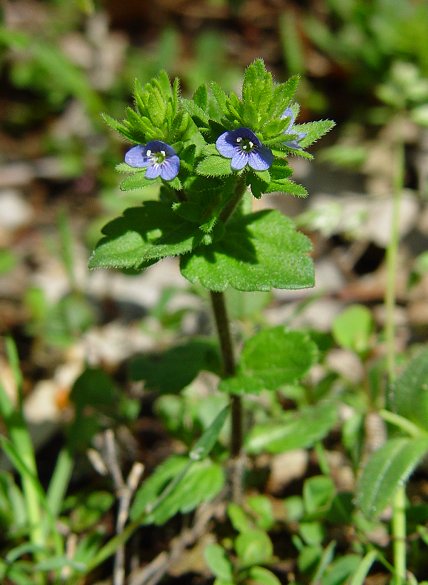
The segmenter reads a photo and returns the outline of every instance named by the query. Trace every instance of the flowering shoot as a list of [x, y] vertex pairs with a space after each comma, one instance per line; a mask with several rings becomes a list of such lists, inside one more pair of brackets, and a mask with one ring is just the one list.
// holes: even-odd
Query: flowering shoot
[[145, 178], [149, 179], [154, 179], [160, 177], [166, 181], [171, 181], [177, 176], [180, 166], [180, 160], [175, 151], [171, 146], [162, 141], [154, 140], [144, 145], [138, 145], [131, 148], [125, 155], [125, 162], [130, 166], [136, 168], [146, 168]]
[[247, 165], [257, 171], [263, 171], [268, 169], [272, 164], [274, 158], [270, 149], [263, 145], [254, 133], [249, 128], [240, 128], [235, 130], [227, 131], [220, 135], [216, 142], [216, 147], [219, 153], [223, 156], [231, 159], [231, 168], [238, 171], [242, 169]]

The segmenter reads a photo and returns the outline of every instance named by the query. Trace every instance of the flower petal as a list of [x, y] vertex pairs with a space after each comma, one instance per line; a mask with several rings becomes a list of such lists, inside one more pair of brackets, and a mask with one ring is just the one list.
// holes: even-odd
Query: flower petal
[[299, 145], [298, 140], [294, 139], [294, 140], [284, 142], [284, 145], [291, 149], [296, 149], [298, 150], [303, 148]]
[[173, 180], [178, 174], [180, 166], [180, 159], [176, 154], [167, 158], [160, 166], [161, 167], [160, 174], [161, 178], [167, 181]]
[[288, 127], [284, 130], [284, 133], [287, 134], [291, 133], [291, 130], [294, 124], [295, 120], [295, 115], [290, 107], [287, 107], [281, 116], [281, 119], [288, 118], [290, 119]]
[[131, 148], [125, 155], [125, 161], [129, 166], [137, 168], [142, 168], [146, 167], [150, 164], [150, 160], [146, 157], [146, 151], [147, 149], [145, 145], [138, 145]]
[[231, 162], [231, 168], [234, 170], [239, 170], [243, 169], [248, 162], [249, 160], [249, 154], [245, 152], [237, 151], [234, 155]]
[[216, 143], [216, 147], [219, 153], [223, 156], [227, 158], [231, 158], [235, 155], [236, 147], [236, 137], [233, 137], [233, 132], [227, 131], [222, 134], [217, 138]]
[[160, 176], [161, 175], [162, 167], [160, 164], [154, 164], [149, 165], [145, 174], [145, 178], [150, 179], [154, 179]]
[[235, 136], [235, 140], [237, 136], [251, 141], [254, 145], [259, 146], [261, 146], [261, 143], [259, 139], [253, 131], [248, 128], [244, 127], [242, 127], [238, 129], [231, 132], [236, 135]]
[[256, 151], [249, 154], [248, 162], [249, 166], [255, 170], [260, 171], [267, 170], [271, 166], [274, 159], [273, 154], [270, 149], [262, 145]]

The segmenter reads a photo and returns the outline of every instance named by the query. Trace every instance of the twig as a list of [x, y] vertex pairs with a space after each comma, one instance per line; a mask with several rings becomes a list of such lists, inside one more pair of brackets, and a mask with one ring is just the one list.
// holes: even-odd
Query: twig
[[[118, 513], [116, 524], [116, 533], [121, 534], [124, 530], [129, 514], [129, 510], [132, 497], [138, 486], [144, 470], [144, 465], [138, 462], [134, 463], [128, 476], [126, 483], [125, 482], [120, 468], [114, 435], [113, 431], [109, 429], [105, 432], [106, 462], [114, 484], [117, 496], [119, 500]], [[123, 585], [125, 581], [125, 545], [121, 544], [117, 549], [115, 553], [113, 575], [113, 585]]]
[[225, 503], [219, 503], [220, 495], [216, 500], [200, 507], [195, 514], [195, 522], [191, 528], [185, 528], [176, 538], [172, 540], [169, 552], [165, 551], [161, 553], [143, 569], [135, 571], [135, 574], [130, 576], [129, 585], [157, 585], [167, 572], [170, 567], [181, 557], [185, 549], [195, 543], [204, 534], [208, 531], [208, 526], [209, 522], [218, 511], [220, 504], [224, 509]]

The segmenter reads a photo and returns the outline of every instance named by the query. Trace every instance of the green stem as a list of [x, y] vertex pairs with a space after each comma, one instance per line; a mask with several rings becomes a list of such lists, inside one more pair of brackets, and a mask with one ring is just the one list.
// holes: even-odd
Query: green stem
[[[400, 211], [404, 181], [404, 146], [401, 142], [396, 145], [395, 176], [393, 190], [391, 233], [386, 255], [387, 277], [385, 296], [385, 305], [386, 317], [385, 326], [386, 358], [388, 385], [392, 384], [395, 378], [396, 354], [396, 334], [395, 319], [396, 297], [397, 262], [399, 246], [399, 229]], [[397, 585], [404, 583], [406, 578], [406, 522], [405, 503], [406, 495], [404, 486], [400, 486], [395, 494], [393, 502], [392, 523], [393, 552], [396, 581]]]
[[400, 486], [395, 493], [392, 504], [393, 508], [392, 521], [393, 549], [395, 576], [394, 582], [398, 585], [405, 583], [406, 579], [406, 492], [404, 486]]
[[225, 206], [221, 212], [219, 218], [225, 223], [230, 219], [240, 203], [245, 192], [246, 191], [245, 174], [242, 174], [237, 180], [234, 194]]
[[385, 295], [385, 306], [386, 316], [385, 329], [386, 351], [387, 371], [389, 384], [393, 382], [395, 375], [395, 336], [396, 338], [395, 323], [396, 291], [397, 263], [399, 244], [399, 226], [401, 202], [402, 198], [404, 169], [404, 152], [403, 145], [399, 144], [396, 148], [396, 158], [395, 165], [396, 173], [393, 188], [392, 217], [390, 239], [386, 252], [387, 281]]
[[[235, 375], [235, 362], [228, 317], [226, 310], [224, 295], [222, 292], [211, 291], [210, 293], [214, 317], [221, 350], [223, 369], [223, 376], [227, 378]], [[242, 405], [240, 396], [231, 396], [231, 454], [232, 458], [238, 457], [242, 448]]]
[[[210, 291], [212, 307], [221, 351], [223, 367], [223, 377], [232, 377], [235, 373], [235, 361], [232, 341], [231, 338], [229, 320], [227, 314], [224, 296], [223, 292]], [[242, 421], [242, 402], [240, 396], [231, 396], [231, 455], [232, 459], [239, 457], [242, 449], [243, 438]], [[225, 223], [230, 219], [239, 205], [246, 190], [245, 174], [242, 174], [237, 180], [234, 194], [222, 211], [219, 218]]]

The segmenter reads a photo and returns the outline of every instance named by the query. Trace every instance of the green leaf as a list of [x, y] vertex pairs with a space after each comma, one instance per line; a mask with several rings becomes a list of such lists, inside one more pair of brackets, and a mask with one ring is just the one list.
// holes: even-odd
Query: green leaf
[[240, 395], [249, 394], [257, 394], [264, 390], [265, 386], [263, 380], [242, 374], [238, 374], [233, 377], [222, 379], [219, 384], [219, 390], [228, 394]]
[[343, 584], [350, 585], [351, 580], [361, 562], [361, 558], [355, 554], [349, 554], [338, 558], [331, 563], [331, 559], [324, 568], [324, 573], [322, 576], [322, 580], [317, 580], [316, 583], [322, 583], [322, 585], [336, 585]]
[[375, 550], [370, 550], [360, 561], [358, 565], [352, 572], [352, 577], [349, 581], [349, 585], [364, 585], [366, 582], [366, 578], [372, 565], [376, 560], [379, 553]]
[[[307, 197], [308, 193], [306, 189], [301, 185], [299, 185], [290, 179], [288, 178], [293, 173], [286, 160], [276, 158], [270, 170], [271, 180], [264, 193], [272, 193], [276, 192], [281, 193], [285, 193], [288, 195], [293, 195], [296, 197]], [[278, 151], [277, 156], [284, 156], [284, 153]]]
[[229, 406], [225, 406], [215, 418], [209, 427], [204, 432], [189, 453], [189, 458], [194, 461], [199, 461], [207, 457], [213, 448], [223, 427], [229, 412]]
[[281, 583], [278, 579], [272, 572], [267, 569], [263, 567], [258, 566], [254, 566], [249, 569], [248, 574], [248, 578], [245, 582], [249, 585], [281, 585]]
[[345, 310], [334, 319], [332, 331], [335, 341], [342, 347], [353, 351], [361, 355], [368, 351], [370, 347], [370, 339], [373, 328], [373, 321], [371, 313], [365, 306], [359, 305], [353, 305]]
[[208, 92], [206, 84], [201, 84], [195, 91], [193, 95], [193, 102], [199, 107], [204, 110], [207, 109], [208, 105]]
[[116, 219], [106, 225], [103, 230], [105, 236], [98, 244], [89, 261], [89, 268], [103, 268], [138, 269], [149, 263], [167, 256], [174, 256], [188, 252], [201, 241], [202, 235], [196, 226], [175, 214], [167, 204], [156, 201], [147, 201], [140, 207], [126, 209], [122, 217]]
[[314, 476], [305, 480], [303, 491], [303, 497], [306, 514], [310, 517], [310, 520], [319, 519], [323, 517], [330, 509], [335, 493], [335, 486], [333, 481], [330, 477], [322, 476]]
[[72, 496], [65, 501], [64, 509], [70, 513], [69, 518], [69, 525], [71, 530], [76, 533], [80, 533], [88, 530], [92, 527], [96, 526], [104, 514], [111, 508], [115, 501], [115, 496], [107, 491], [98, 490], [90, 492], [80, 493], [76, 496]]
[[77, 409], [82, 410], [89, 405], [103, 411], [110, 409], [116, 405], [118, 401], [119, 394], [113, 380], [105, 371], [98, 368], [87, 368], [76, 380], [73, 385], [70, 395], [71, 400]]
[[169, 349], [162, 353], [147, 353], [132, 360], [130, 364], [130, 376], [132, 380], [144, 380], [145, 388], [163, 393], [177, 393], [192, 382], [201, 370], [218, 373], [220, 369], [220, 362], [217, 348], [211, 340], [195, 339], [179, 346]]
[[265, 193], [272, 193], [276, 192], [304, 198], [308, 196], [308, 191], [302, 185], [298, 184], [291, 180], [286, 178], [280, 178], [282, 179], [273, 180], [271, 181], [267, 190], [265, 190]]
[[238, 556], [239, 565], [242, 567], [247, 567], [255, 565], [268, 563], [271, 560], [273, 552], [273, 548], [272, 543], [269, 537], [264, 531], [253, 529], [245, 532], [241, 532], [237, 537], [235, 541], [235, 549]]
[[384, 445], [371, 455], [366, 464], [360, 477], [357, 487], [357, 503], [366, 516], [372, 517], [381, 513], [388, 504], [399, 486], [403, 484], [424, 456], [428, 450], [428, 437], [426, 438], [399, 438], [388, 440]]
[[[160, 178], [152, 179], [146, 179], [145, 174], [146, 168], [142, 171], [137, 172], [131, 174], [120, 182], [120, 189], [123, 191], [127, 191], [134, 190], [161, 184]], [[122, 173], [121, 169], [118, 170]]]
[[265, 329], [247, 341], [241, 353], [238, 369], [238, 379], [252, 379], [262, 388], [274, 390], [282, 385], [293, 383], [302, 378], [317, 361], [318, 353], [316, 344], [304, 333], [296, 331], [288, 331], [280, 326], [275, 328]]
[[259, 58], [252, 62], [245, 70], [242, 91], [243, 100], [251, 102], [255, 93], [260, 85], [265, 83], [266, 79], [272, 79], [271, 74], [267, 72], [266, 68], [262, 59]]
[[[224, 474], [222, 468], [208, 459], [192, 463], [187, 457], [173, 456], [156, 468], [155, 472], [146, 480], [136, 494], [131, 510], [131, 519], [139, 518], [146, 511], [146, 515], [143, 519], [144, 524], [154, 523], [158, 525], [163, 524], [179, 512], [184, 513], [190, 512], [203, 502], [208, 501], [217, 495], [224, 485]], [[168, 489], [168, 484], [173, 485], [172, 489]], [[164, 490], [168, 490], [166, 495], [162, 495]]]
[[71, 559], [64, 555], [57, 556], [53, 556], [36, 563], [33, 567], [34, 574], [38, 574], [44, 572], [58, 571], [63, 570], [67, 568], [83, 574], [85, 572], [86, 568], [85, 564]]
[[388, 405], [391, 410], [416, 424], [425, 432], [428, 430], [428, 350], [425, 350], [411, 360], [403, 371], [397, 378], [392, 386], [389, 396]]
[[198, 283], [210, 290], [223, 291], [229, 286], [242, 291], [266, 291], [272, 288], [295, 289], [312, 287], [314, 283], [313, 263], [308, 255], [311, 249], [310, 239], [296, 231], [292, 221], [276, 211], [266, 210], [244, 216], [227, 224], [224, 237], [211, 245], [198, 249], [182, 258], [181, 271], [184, 277], [194, 284]]
[[315, 406], [305, 408], [298, 412], [285, 414], [280, 420], [273, 420], [268, 423], [254, 426], [248, 434], [246, 442], [246, 450], [251, 454], [256, 454], [265, 451], [272, 453], [277, 453], [310, 446], [321, 439], [329, 432], [336, 422], [337, 418], [337, 407], [331, 403], [321, 403]]
[[269, 530], [275, 525], [275, 520], [272, 503], [270, 499], [266, 496], [262, 495], [255, 495], [247, 498], [247, 503], [252, 512], [256, 517], [256, 523], [258, 527], [264, 530]]
[[244, 77], [242, 92], [243, 115], [241, 121], [244, 126], [249, 126], [256, 130], [259, 128], [259, 122], [265, 118], [272, 98], [273, 88], [272, 74], [266, 70], [263, 59], [257, 59], [247, 67]]
[[209, 88], [217, 104], [217, 108], [218, 112], [223, 112], [227, 109], [228, 97], [223, 89], [217, 82], [212, 82], [209, 84]]
[[285, 82], [277, 85], [275, 87], [272, 103], [272, 107], [276, 107], [275, 111], [271, 113], [276, 117], [280, 117], [292, 100], [297, 90], [297, 87], [300, 79], [298, 75], [294, 75]]
[[257, 198], [260, 198], [262, 194], [267, 192], [269, 188], [269, 184], [271, 180], [269, 171], [263, 171], [261, 172], [252, 172], [248, 173], [246, 178], [248, 183], [251, 187], [252, 194]]
[[198, 164], [196, 168], [196, 172], [201, 175], [209, 177], [222, 176], [226, 176], [232, 174], [231, 163], [230, 159], [223, 157], [219, 155], [212, 155], [205, 158]]
[[3, 526], [7, 527], [8, 530], [15, 531], [24, 529], [27, 523], [27, 510], [23, 494], [14, 479], [12, 473], [4, 471], [0, 471], [0, 520]]
[[254, 528], [253, 523], [249, 517], [245, 512], [242, 507], [232, 501], [227, 507], [227, 513], [230, 521], [234, 529], [239, 532], [244, 533]]
[[302, 124], [297, 124], [292, 128], [297, 132], [306, 132], [306, 136], [298, 142], [302, 148], [306, 148], [311, 145], [327, 133], [335, 126], [335, 122], [328, 120], [322, 120], [318, 121]]
[[232, 580], [233, 576], [233, 572], [232, 565], [226, 554], [225, 550], [219, 544], [208, 544], [204, 551], [204, 557], [207, 564], [214, 575], [219, 578], [225, 580]]

